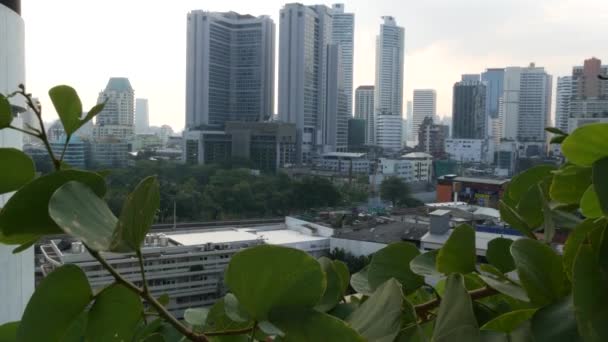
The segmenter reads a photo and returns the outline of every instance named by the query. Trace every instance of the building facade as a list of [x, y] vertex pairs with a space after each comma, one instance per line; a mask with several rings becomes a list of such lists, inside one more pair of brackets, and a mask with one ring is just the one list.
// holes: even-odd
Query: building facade
[[[0, 325], [13, 321], [19, 321], [28, 302], [30, 297], [34, 291], [34, 246], [18, 254], [13, 254], [12, 250], [17, 246], [0, 245], [0, 269], [3, 273], [0, 279]], [[20, 15], [20, 0], [7, 1], [0, 2], [0, 54], [0, 68], [2, 72], [0, 78], [0, 93], [7, 94], [17, 90], [19, 85], [25, 83], [25, 27], [24, 22]], [[9, 147], [21, 149], [23, 142], [23, 135], [16, 131], [4, 129], [0, 131], [0, 147]], [[18, 97], [11, 97], [10, 101], [11, 105], [25, 108], [25, 103]], [[0, 194], [0, 208], [10, 199], [10, 193]], [[15, 118], [11, 124], [22, 128], [21, 118]]]
[[135, 104], [134, 91], [128, 79], [121, 77], [114, 77], [109, 80], [105, 90], [100, 92], [97, 103], [105, 103], [104, 109], [96, 116], [96, 121], [93, 134], [94, 138], [104, 138], [109, 137], [121, 139], [130, 139], [134, 133], [134, 118]]
[[417, 152], [413, 152], [403, 155], [398, 159], [380, 158], [378, 162], [378, 169], [382, 175], [381, 179], [394, 176], [401, 178], [405, 183], [426, 182], [430, 182], [432, 179], [432, 167], [433, 157], [427, 153]]
[[[88, 147], [86, 142], [76, 135], [72, 136], [66, 148], [63, 160], [66, 163], [71, 167], [82, 169], [86, 169], [88, 162]], [[61, 155], [66, 141], [66, 137], [64, 136], [59, 139], [50, 142], [51, 147], [55, 155], [57, 156]]]
[[572, 95], [572, 77], [570, 76], [557, 77], [556, 99], [555, 118], [554, 126], [559, 129], [565, 132], [568, 132], [569, 119], [570, 113], [570, 103]]
[[453, 101], [452, 120], [453, 128], [452, 137], [456, 139], [484, 139], [487, 135], [486, 97], [487, 93], [486, 85], [480, 81], [479, 75], [466, 77], [464, 74], [462, 80], [454, 84], [453, 91]]
[[509, 67], [505, 69], [503, 104], [504, 110], [502, 124], [502, 138], [521, 142], [528, 141], [545, 142], [547, 138], [545, 128], [550, 125], [550, 121], [552, 90], [552, 76], [547, 74], [543, 67], [536, 67], [533, 62], [527, 67]]
[[355, 92], [355, 118], [365, 120], [366, 124], [366, 144], [373, 145], [375, 141], [375, 129], [374, 122], [375, 124], [374, 113], [374, 86], [368, 85], [362, 85], [357, 88]]
[[445, 139], [445, 152], [448, 157], [459, 162], [478, 163], [492, 163], [494, 156], [494, 143], [488, 139]]
[[148, 133], [150, 125], [149, 124], [149, 112], [148, 99], [138, 98], [135, 101], [135, 133], [139, 134], [143, 134]]
[[124, 168], [128, 166], [129, 162], [129, 153], [132, 148], [131, 143], [126, 141], [109, 137], [94, 140], [89, 145], [90, 166], [93, 168]]
[[346, 95], [347, 117], [352, 117], [353, 109], [353, 76], [354, 54], [354, 35], [355, 17], [354, 13], [345, 13], [344, 4], [333, 4], [332, 9], [333, 22], [332, 29], [332, 37], [333, 43], [340, 45], [341, 55], [341, 63], [343, 71], [343, 75], [344, 91]]
[[215, 126], [222, 127], [226, 121], [262, 121], [270, 117], [274, 111], [274, 95], [275, 23], [267, 16], [257, 17], [230, 12], [210, 12], [197, 10], [189, 13], [187, 20], [186, 96], [186, 129], [200, 129], [205, 126]]
[[315, 170], [328, 171], [342, 175], [357, 174], [370, 174], [372, 170], [373, 162], [367, 158], [366, 153], [355, 153], [333, 152], [324, 154], [316, 159], [314, 166]]
[[599, 79], [598, 75], [608, 77], [608, 65], [602, 65], [599, 59], [594, 57], [585, 60], [583, 66], [577, 66], [573, 67], [572, 76], [572, 95], [570, 101], [570, 109], [568, 131], [572, 131], [582, 125], [600, 122], [608, 122], [608, 81]]
[[[380, 32], [376, 39], [376, 63], [374, 96], [375, 130], [374, 144], [385, 149], [393, 150], [401, 148], [401, 125], [396, 125], [399, 127], [390, 127], [386, 124], [402, 121], [403, 103], [404, 53], [404, 47], [405, 31], [403, 27], [398, 26], [394, 17], [388, 16], [383, 16], [383, 22], [380, 26]], [[388, 118], [388, 116], [395, 116], [395, 118]]]
[[435, 158], [443, 158], [445, 155], [445, 140], [449, 132], [449, 127], [443, 125], [435, 124], [432, 118], [426, 117], [420, 126], [419, 131], [419, 135], [417, 149], [431, 155]]
[[437, 114], [436, 107], [437, 99], [436, 90], [432, 89], [415, 89], [413, 92], [412, 117], [412, 136], [416, 143], [419, 143], [418, 138], [420, 127], [425, 118], [429, 118], [433, 119]]
[[366, 144], [367, 139], [366, 138], [366, 120], [362, 119], [349, 119], [348, 122], [348, 150], [352, 152], [358, 150], [363, 149]]

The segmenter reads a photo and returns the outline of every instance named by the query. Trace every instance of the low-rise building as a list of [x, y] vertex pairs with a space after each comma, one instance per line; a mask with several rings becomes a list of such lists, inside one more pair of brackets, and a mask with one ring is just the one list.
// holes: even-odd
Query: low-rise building
[[378, 170], [383, 177], [376, 177], [379, 184], [385, 178], [395, 176], [400, 178], [407, 183], [422, 182], [430, 182], [432, 179], [432, 169], [433, 157], [429, 154], [422, 152], [412, 152], [401, 156], [399, 159], [379, 158]]
[[89, 143], [90, 166], [94, 168], [102, 167], [105, 168], [123, 168], [128, 166], [129, 160], [129, 153], [131, 150], [131, 144], [121, 139], [107, 138], [101, 139], [94, 139]]
[[437, 202], [463, 201], [469, 204], [485, 207], [497, 208], [500, 200], [510, 180], [507, 179], [460, 177], [453, 175], [448, 175], [437, 178], [436, 194], [437, 194]]
[[445, 139], [445, 152], [450, 160], [451, 159], [465, 163], [492, 163], [494, 158], [493, 144], [487, 139]]
[[336, 174], [346, 175], [353, 174], [370, 174], [373, 166], [373, 161], [367, 159], [367, 155], [364, 153], [336, 152], [330, 152], [322, 155], [314, 160], [313, 164], [315, 170], [326, 171], [332, 172]]
[[[142, 250], [148, 287], [154, 296], [169, 295], [168, 310], [178, 317], [182, 317], [186, 308], [210, 306], [225, 294], [226, 290], [223, 281], [224, 272], [234, 254], [245, 248], [265, 244], [285, 246], [303, 250], [315, 257], [319, 257], [328, 253], [330, 246], [330, 237], [333, 233], [333, 229], [287, 216], [283, 223], [234, 227], [221, 227], [195, 228], [152, 233], [147, 235]], [[114, 282], [113, 278], [86, 250], [81, 242], [58, 239], [54, 239], [40, 247], [45, 261], [41, 266], [44, 276], [55, 268], [68, 264], [77, 265], [84, 271], [93, 289], [98, 290]], [[134, 253], [126, 254], [103, 253], [106, 260], [126, 278], [138, 286], [142, 285], [138, 259]]]
[[[80, 139], [80, 137], [76, 135], [71, 137], [63, 156], [63, 161], [70, 166], [75, 168], [84, 169], [87, 167], [89, 158], [88, 154], [89, 150], [86, 142]], [[66, 137], [62, 136], [60, 139], [49, 142], [53, 151], [56, 156], [61, 156], [63, 152], [66, 141]]]

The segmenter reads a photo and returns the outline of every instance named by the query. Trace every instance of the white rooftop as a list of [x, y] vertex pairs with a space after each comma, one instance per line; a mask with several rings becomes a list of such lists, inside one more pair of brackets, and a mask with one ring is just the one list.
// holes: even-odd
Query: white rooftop
[[[488, 248], [488, 242], [494, 239], [501, 237], [513, 240], [521, 239], [521, 236], [483, 232], [476, 231], [475, 234], [476, 246], [477, 254], [484, 256]], [[421, 247], [428, 249], [438, 249], [442, 247], [446, 242], [454, 229], [450, 229], [446, 234], [439, 235], [435, 234], [427, 233], [421, 238]]]
[[221, 230], [172, 234], [167, 235], [168, 238], [181, 245], [188, 246], [205, 245], [203, 244], [210, 243], [217, 244], [222, 243], [246, 241], [250, 241], [258, 239], [257, 235], [248, 232], [244, 230], [234, 229], [224, 229], [226, 230]]
[[335, 157], [354, 158], [361, 158], [365, 156], [365, 153], [361, 153], [341, 152], [327, 152], [329, 153], [325, 153], [321, 156], [326, 157]]
[[291, 244], [301, 242], [312, 241], [327, 240], [327, 237], [314, 236], [306, 235], [294, 230], [284, 229], [278, 230], [267, 230], [254, 232], [258, 235], [256, 236], [262, 237], [267, 244], [280, 245]]

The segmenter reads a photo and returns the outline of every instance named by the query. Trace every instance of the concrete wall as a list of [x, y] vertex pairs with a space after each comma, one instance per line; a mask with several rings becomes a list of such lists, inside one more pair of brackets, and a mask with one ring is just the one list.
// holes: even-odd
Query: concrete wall
[[330, 250], [334, 251], [333, 250], [337, 248], [340, 248], [356, 256], [367, 256], [387, 246], [387, 244], [373, 242], [354, 240], [336, 238], [332, 237], [330, 240]]

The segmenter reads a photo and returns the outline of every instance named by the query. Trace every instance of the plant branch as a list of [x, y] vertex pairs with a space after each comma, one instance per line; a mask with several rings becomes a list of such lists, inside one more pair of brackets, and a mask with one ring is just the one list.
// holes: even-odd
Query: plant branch
[[70, 138], [71, 140], [71, 135], [67, 135], [65, 143], [63, 147], [62, 153], [61, 153], [59, 161], [60, 163], [63, 162], [64, 157], [69, 144]]
[[208, 332], [204, 334], [209, 337], [214, 336], [236, 335], [241, 335], [249, 333], [253, 330], [253, 327], [249, 328], [247, 328], [230, 330], [213, 332]]
[[258, 322], [256, 321], [254, 321], [254, 324], [249, 337], [249, 342], [253, 342], [254, 341], [254, 337]]
[[28, 135], [29, 135], [40, 138], [39, 137], [39, 135], [37, 135], [34, 133], [17, 127], [10, 125], [12, 126], [8, 126], [9, 129], [12, 129]]
[[[436, 308], [441, 304], [441, 298], [437, 298], [424, 303], [414, 306], [416, 313], [418, 317], [427, 318], [429, 311], [430, 311]], [[492, 288], [486, 286], [482, 288], [474, 290], [468, 292], [472, 300], [480, 299], [494, 295], [498, 293], [497, 291]]]
[[[149, 293], [148, 286], [145, 274], [144, 265], [144, 261], [143, 256], [140, 249], [136, 250], [136, 254], [138, 258], [140, 269], [142, 280], [143, 292], [148, 293]], [[147, 324], [147, 319], [145, 313], [143, 316], [144, 323]], [[63, 158], [63, 153], [62, 155], [62, 160]], [[65, 153], [65, 149], [64, 147], [64, 151]], [[67, 142], [66, 145], [67, 147]]]

